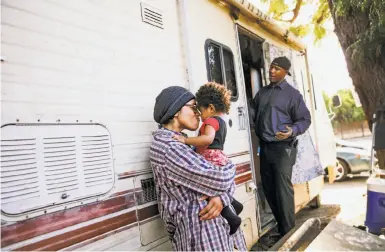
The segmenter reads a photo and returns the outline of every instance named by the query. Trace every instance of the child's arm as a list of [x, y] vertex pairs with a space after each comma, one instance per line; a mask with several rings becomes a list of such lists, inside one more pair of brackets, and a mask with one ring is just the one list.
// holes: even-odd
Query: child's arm
[[203, 133], [202, 135], [195, 137], [190, 137], [185, 139], [185, 143], [189, 145], [192, 145], [196, 147], [200, 147], [209, 146], [213, 141], [215, 137], [216, 132], [213, 126], [209, 125], [205, 125], [204, 135]]
[[197, 147], [201, 147], [208, 146], [212, 143], [215, 137], [216, 132], [213, 126], [209, 125], [205, 125], [205, 129], [204, 134], [201, 135], [196, 137], [189, 137], [187, 138], [183, 136], [175, 135], [174, 134], [173, 138], [183, 143]]

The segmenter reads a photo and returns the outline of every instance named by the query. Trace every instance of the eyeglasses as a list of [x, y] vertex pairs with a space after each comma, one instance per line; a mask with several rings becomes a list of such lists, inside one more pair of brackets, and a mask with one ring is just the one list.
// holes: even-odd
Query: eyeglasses
[[190, 107], [193, 111], [195, 114], [200, 114], [200, 112], [196, 104], [185, 104], [184, 106]]

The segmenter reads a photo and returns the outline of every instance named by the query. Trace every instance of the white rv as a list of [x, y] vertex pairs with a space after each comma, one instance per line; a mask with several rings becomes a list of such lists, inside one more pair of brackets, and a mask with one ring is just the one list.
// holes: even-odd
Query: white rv
[[306, 48], [289, 32], [276, 24], [247, 0], [113, 0], [2, 0], [1, 30], [1, 67], [1, 247], [3, 251], [18, 250], [167, 250], [171, 247], [158, 212], [153, 176], [148, 157], [152, 134], [158, 127], [153, 119], [153, 108], [156, 95], [164, 88], [171, 85], [182, 85], [194, 92], [207, 81], [223, 82], [234, 94], [231, 111], [227, 118], [228, 130], [225, 151], [236, 165], [236, 198], [244, 204], [242, 228], [249, 248], [266, 232], [274, 226], [274, 221], [260, 187], [258, 143], [248, 118], [248, 102], [261, 86], [267, 84], [266, 74], [270, 60], [276, 54], [290, 54], [294, 68], [294, 84], [301, 92], [312, 115], [313, 123], [307, 134], [299, 143], [307, 144], [303, 151], [311, 151], [311, 165], [298, 171], [305, 170], [309, 172], [295, 183], [295, 198], [297, 211], [312, 200], [317, 201], [323, 185], [323, 174], [310, 172], [320, 167], [318, 153], [323, 167], [335, 165], [334, 145], [331, 128], [322, 99], [314, 89], [307, 61]]

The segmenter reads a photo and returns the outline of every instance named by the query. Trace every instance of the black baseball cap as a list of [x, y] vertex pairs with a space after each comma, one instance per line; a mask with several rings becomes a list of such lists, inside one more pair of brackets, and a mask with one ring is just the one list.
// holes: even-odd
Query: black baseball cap
[[271, 64], [272, 65], [277, 66], [285, 70], [286, 70], [288, 75], [291, 76], [291, 73], [289, 71], [291, 67], [291, 63], [290, 61], [287, 57], [283, 56], [282, 57], [278, 57], [273, 60]]

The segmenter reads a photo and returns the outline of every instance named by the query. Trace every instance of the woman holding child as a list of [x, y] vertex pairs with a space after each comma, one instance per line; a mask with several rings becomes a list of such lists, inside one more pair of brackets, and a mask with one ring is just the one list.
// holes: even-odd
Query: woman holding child
[[[194, 95], [183, 87], [173, 86], [165, 89], [157, 96], [154, 111], [154, 119], [161, 127], [155, 132], [150, 151], [150, 160], [154, 173], [160, 214], [164, 221], [173, 246], [173, 250], [182, 251], [219, 251], [231, 251], [235, 248], [241, 251], [246, 251], [245, 239], [239, 227], [240, 219], [237, 215], [242, 209], [242, 205], [233, 198], [234, 186], [235, 167], [226, 157], [223, 153], [223, 147], [226, 130], [221, 115], [227, 112], [226, 106], [217, 106], [227, 102], [228, 92], [221, 86], [213, 83], [202, 86], [218, 99], [211, 102], [206, 98], [201, 100], [201, 104], [197, 104]], [[195, 138], [185, 138], [181, 132], [185, 130], [196, 131], [199, 125], [200, 109], [203, 113], [204, 128], [200, 130], [200, 135]], [[203, 156], [195, 152], [191, 145], [196, 146], [198, 150]]]

